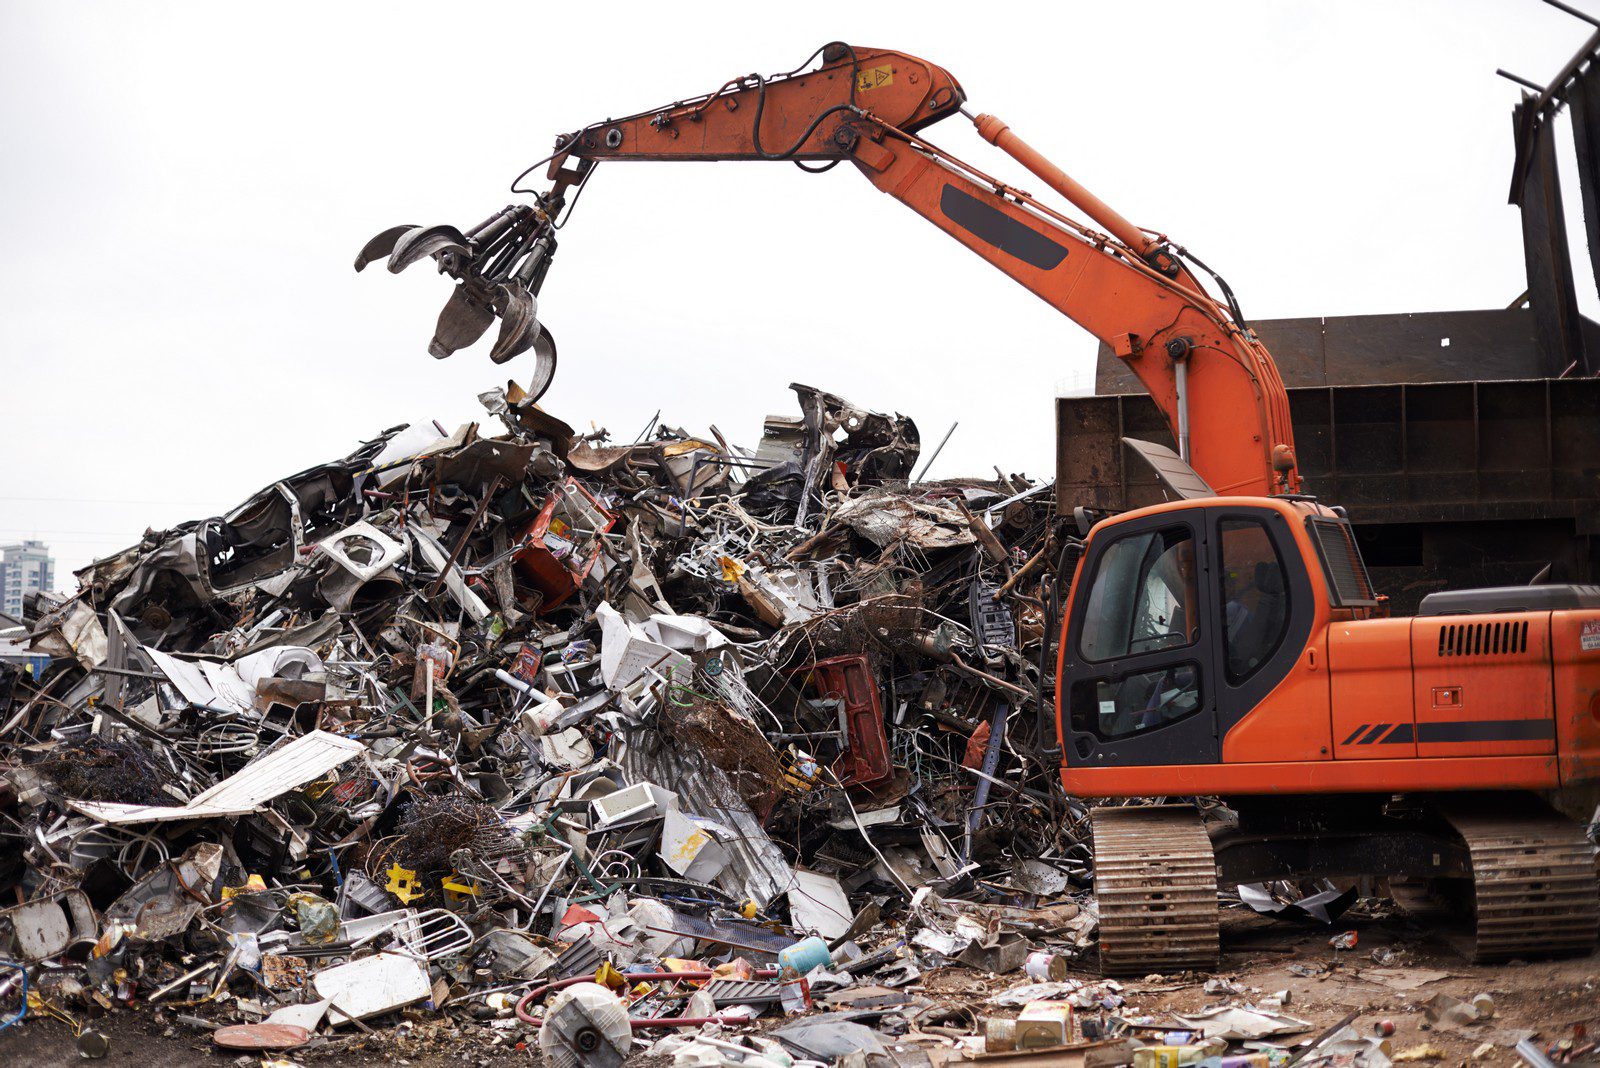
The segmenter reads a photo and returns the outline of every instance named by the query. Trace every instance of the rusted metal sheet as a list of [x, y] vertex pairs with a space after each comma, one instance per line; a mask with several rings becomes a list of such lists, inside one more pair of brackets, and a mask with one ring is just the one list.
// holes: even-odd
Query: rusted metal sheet
[[[1495, 382], [1463, 382], [1290, 388], [1289, 393], [1300, 467], [1307, 491], [1348, 509], [1375, 580], [1400, 612], [1413, 610], [1423, 595], [1440, 589], [1524, 583], [1549, 562], [1553, 581], [1593, 582], [1600, 577], [1600, 379], [1569, 378]], [[1172, 446], [1173, 442], [1148, 396], [1127, 395], [1058, 399], [1057, 504], [1064, 514], [1081, 505], [1110, 509], [1137, 508], [1165, 499], [1154, 478], [1119, 445], [1124, 434]]]
[[[1503, 380], [1554, 377], [1562, 368], [1550, 369], [1539, 348], [1533, 311], [1517, 308], [1394, 314], [1321, 317], [1252, 321], [1252, 326], [1273, 355], [1286, 386], [1331, 386], [1381, 383]], [[1106, 345], [1099, 349], [1096, 391], [1101, 395], [1143, 392], [1143, 386]], [[1600, 352], [1600, 329], [1584, 319], [1581, 324], [1590, 349]]]
[[[1467, 382], [1290, 388], [1300, 470], [1316, 495], [1366, 513], [1372, 521], [1474, 518], [1476, 511], [1443, 512], [1449, 506], [1522, 505], [1499, 514], [1584, 516], [1584, 531], [1595, 530], [1594, 512], [1600, 500], [1600, 380], [1572, 378], [1501, 382]], [[1146, 395], [1058, 399], [1057, 504], [1129, 509], [1160, 501], [1154, 478], [1127, 462], [1119, 441], [1125, 434], [1171, 447], [1173, 439]]]
[[[1570, 87], [1567, 97], [1571, 111], [1585, 230], [1592, 273], [1596, 286], [1600, 290], [1600, 66], [1591, 65]], [[1596, 366], [1592, 356], [1586, 367], [1593, 374]], [[1597, 351], [1593, 345], [1585, 351]]]
[[1576, 298], [1556, 161], [1553, 126], [1541, 119], [1530, 98], [1514, 110], [1513, 119], [1519, 145], [1530, 145], [1526, 168], [1520, 173], [1521, 182], [1513, 186], [1513, 200], [1521, 209], [1530, 305], [1534, 314], [1538, 339], [1546, 364], [1545, 375], [1559, 375], [1572, 363], [1588, 370]]

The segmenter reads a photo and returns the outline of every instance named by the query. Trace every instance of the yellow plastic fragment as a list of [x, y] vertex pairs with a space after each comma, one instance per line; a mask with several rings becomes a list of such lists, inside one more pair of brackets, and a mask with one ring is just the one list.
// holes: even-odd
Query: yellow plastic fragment
[[460, 876], [458, 872], [442, 878], [441, 885], [445, 892], [448, 900], [455, 902], [466, 896], [479, 897], [480, 890], [475, 881], [462, 881], [468, 877]]
[[388, 879], [385, 888], [404, 904], [408, 904], [422, 897], [424, 892], [419, 888], [417, 873], [413, 870], [402, 867], [396, 861], [387, 871]]

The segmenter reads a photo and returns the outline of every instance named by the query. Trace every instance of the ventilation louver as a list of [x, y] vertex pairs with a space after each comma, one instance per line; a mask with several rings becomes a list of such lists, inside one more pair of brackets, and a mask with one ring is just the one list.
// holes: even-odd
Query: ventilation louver
[[1529, 623], [1526, 619], [1445, 624], [1440, 627], [1438, 643], [1438, 657], [1454, 657], [1526, 653]]

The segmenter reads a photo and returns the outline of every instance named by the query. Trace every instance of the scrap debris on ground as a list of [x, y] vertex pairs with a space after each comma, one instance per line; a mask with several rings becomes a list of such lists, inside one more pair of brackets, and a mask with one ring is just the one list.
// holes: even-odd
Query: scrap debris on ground
[[[0, 1028], [53, 1018], [72, 1032], [84, 1057], [104, 1056], [119, 1013], [138, 1008], [221, 1049], [280, 1061], [483, 1033], [471, 1048], [540, 1052], [554, 1065], [616, 1065], [646, 1054], [677, 1065], [932, 1064], [991, 1057], [1025, 1066], [1030, 1049], [1089, 1066], [1260, 1068], [1289, 1062], [1368, 1065], [1428, 1057], [1346, 1024], [1319, 1035], [1288, 995], [1214, 978], [1187, 1010], [1143, 1011], [1116, 982], [1071, 977], [1092, 969], [1095, 926], [1085, 806], [1064, 794], [1044, 750], [1054, 740], [1045, 635], [1054, 627], [1054, 573], [1075, 546], [1043, 484], [1016, 476], [920, 483], [917, 426], [797, 384], [800, 415], [768, 418], [756, 449], [654, 423], [630, 445], [575, 431], [512, 387], [483, 395], [485, 425], [396, 427], [341, 459], [277, 481], [226, 515], [159, 532], [81, 571], [75, 597], [36, 596], [27, 610], [29, 664], [0, 670], [1, 851]], [[1332, 924], [1356, 894], [1257, 886], [1244, 895], [1252, 910]], [[1428, 1011], [1439, 1029], [1482, 1024], [1483, 1001], [1449, 998]], [[1590, 1054], [1582, 1035], [1553, 1035], [1536, 1052], [1562, 1061]]]

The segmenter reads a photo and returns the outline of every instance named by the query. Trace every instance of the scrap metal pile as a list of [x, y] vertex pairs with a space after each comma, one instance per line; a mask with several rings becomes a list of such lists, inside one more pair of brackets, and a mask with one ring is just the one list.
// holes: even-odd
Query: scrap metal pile
[[337, 1043], [401, 1019], [447, 1015], [533, 1042], [533, 1027], [556, 1063], [617, 1063], [650, 1018], [735, 1020], [816, 1004], [866, 983], [893, 989], [947, 964], [1017, 972], [1031, 952], [1071, 957], [1093, 937], [1084, 813], [1037, 756], [1049, 577], [1061, 548], [1045, 487], [1025, 480], [911, 482], [920, 444], [916, 425], [799, 385], [800, 416], [769, 418], [754, 450], [654, 423], [630, 446], [575, 432], [515, 387], [480, 397], [499, 427], [399, 426], [339, 460], [275, 482], [227, 515], [160, 532], [79, 572], [78, 595], [29, 605], [33, 665], [0, 675], [0, 759], [3, 763], [0, 939], [0, 1002], [14, 1010], [57, 1015], [93, 1036], [93, 1019], [120, 1005], [151, 1005], [242, 1049]]

